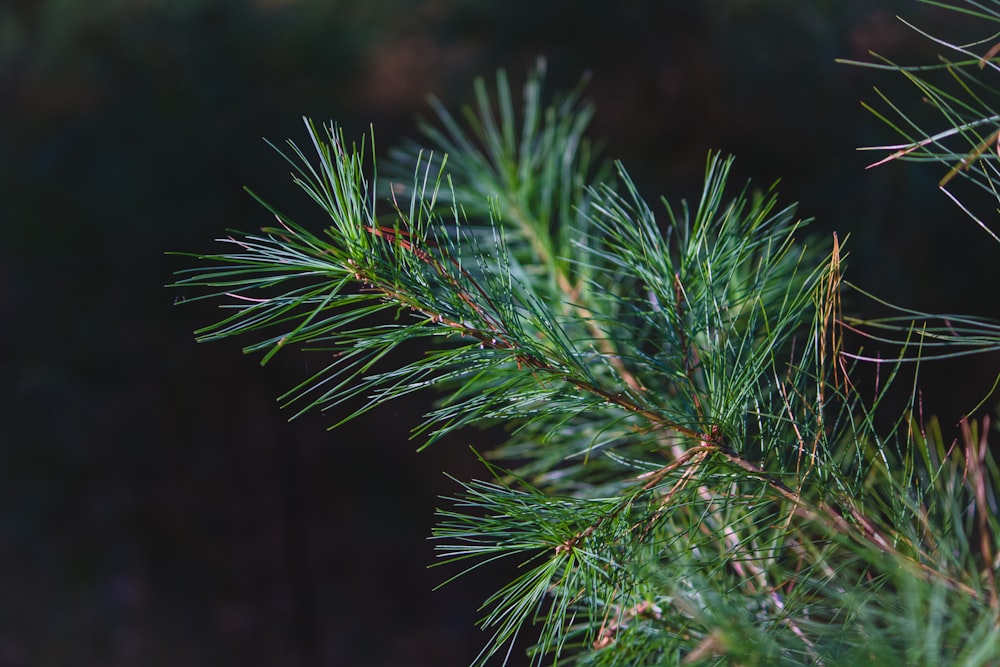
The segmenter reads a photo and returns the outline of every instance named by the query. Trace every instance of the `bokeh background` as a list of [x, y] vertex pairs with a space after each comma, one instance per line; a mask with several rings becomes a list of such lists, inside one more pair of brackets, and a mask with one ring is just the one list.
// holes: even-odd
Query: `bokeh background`
[[[287, 165], [262, 141], [304, 138], [301, 116], [338, 121], [352, 137], [373, 126], [383, 149], [413, 134], [430, 92], [452, 107], [470, 98], [472, 79], [504, 66], [517, 82], [540, 54], [548, 57], [550, 89], [569, 88], [587, 70], [593, 77], [587, 94], [599, 107], [591, 135], [606, 139], [606, 156], [624, 161], [649, 198], [696, 196], [706, 152], [714, 148], [736, 154], [739, 173], [765, 186], [780, 177], [786, 200], [798, 200], [820, 233], [850, 236], [849, 278], [891, 300], [918, 308], [996, 315], [997, 248], [934, 189], [939, 171], [893, 164], [870, 172], [855, 147], [897, 140], [859, 105], [875, 85], [916, 108], [920, 101], [899, 77], [836, 64], [835, 58], [867, 59], [870, 48], [903, 62], [931, 61], [936, 50], [894, 18], [897, 13], [936, 31], [973, 37], [958, 17], [910, 0], [672, 0], [627, 2], [425, 0], [0, 0], [0, 665], [455, 666], [469, 664], [486, 638], [472, 625], [496, 575], [485, 573], [433, 592], [449, 572], [428, 568], [434, 508], [455, 488], [442, 471], [466, 478], [482, 474], [469, 450], [491, 436], [472, 432], [417, 455], [407, 429], [426, 404], [415, 402], [370, 415], [349, 428], [328, 432], [329, 417], [311, 416], [289, 423], [274, 398], [305, 374], [309, 358], [289, 351], [263, 369], [234, 342], [197, 346], [191, 332], [217, 315], [210, 305], [173, 305], [179, 293], [163, 288], [189, 261], [165, 251], [210, 251], [227, 228], [253, 230], [271, 221], [242, 189], [245, 185], [317, 228], [325, 223], [290, 183]], [[924, 409], [944, 414], [946, 428], [990, 387], [995, 363], [987, 358], [924, 371]]]

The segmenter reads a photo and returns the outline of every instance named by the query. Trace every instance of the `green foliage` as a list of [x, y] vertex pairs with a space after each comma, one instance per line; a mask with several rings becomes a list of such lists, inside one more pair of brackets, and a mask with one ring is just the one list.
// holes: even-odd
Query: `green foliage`
[[[230, 315], [198, 332], [201, 341], [253, 334], [247, 349], [268, 359], [289, 344], [323, 354], [330, 364], [285, 395], [298, 410], [333, 410], [360, 396], [364, 406], [337, 416], [336, 423], [424, 389], [443, 397], [415, 430], [427, 444], [466, 426], [506, 428], [507, 441], [482, 457], [490, 480], [463, 482], [433, 532], [443, 561], [470, 570], [512, 558], [519, 574], [485, 602], [482, 626], [491, 634], [478, 663], [505, 652], [529, 626], [536, 626], [530, 664], [625, 665], [696, 664], [783, 665], [872, 665], [902, 658], [907, 665], [996, 665], [998, 623], [996, 482], [1000, 475], [985, 443], [987, 424], [966, 423], [961, 442], [947, 445], [934, 423], [905, 412], [889, 430], [876, 428], [875, 411], [894, 373], [867, 404], [852, 382], [852, 358], [842, 351], [840, 302], [842, 249], [838, 240], [809, 239], [792, 206], [780, 204], [775, 189], [731, 188], [731, 158], [709, 154], [702, 196], [694, 205], [648, 204], [622, 165], [600, 165], [584, 134], [592, 112], [576, 92], [545, 106], [540, 66], [526, 82], [519, 115], [505, 74], [492, 90], [477, 82], [475, 103], [457, 118], [437, 104], [437, 122], [422, 125], [425, 140], [394, 152], [385, 181], [377, 177], [374, 143], [348, 144], [338, 127], [306, 124], [314, 156], [291, 143], [285, 153], [297, 182], [329, 217], [328, 227], [316, 233], [272, 208], [277, 226], [222, 239], [232, 250], [199, 260], [177, 283], [222, 303]], [[391, 356], [403, 344], [421, 343], [423, 355]]]
[[[938, 188], [994, 241], [1000, 240], [991, 218], [975, 211], [988, 210], [992, 217], [1000, 203], [1000, 91], [993, 80], [1000, 71], [1000, 43], [996, 32], [1000, 19], [1000, 1], [937, 2], [923, 1], [975, 20], [975, 28], [982, 31], [973, 42], [959, 43], [936, 36], [914, 25], [906, 25], [944, 49], [937, 63], [904, 66], [876, 53], [877, 63], [845, 61], [845, 63], [895, 72], [911, 83], [919, 97], [909, 104], [896, 103], [876, 88], [882, 106], [864, 105], [905, 141], [899, 144], [864, 148], [889, 154], [868, 166], [875, 167], [895, 161], [939, 164], [941, 172]], [[932, 314], [880, 302], [897, 313], [875, 321], [862, 322], [847, 317], [848, 324], [865, 328], [865, 335], [878, 344], [898, 344], [903, 337], [911, 348], [919, 348], [919, 354], [902, 353], [909, 361], [947, 358], [994, 351], [1000, 347], [997, 322], [959, 314]], [[852, 284], [852, 288], [868, 298], [879, 298]]]

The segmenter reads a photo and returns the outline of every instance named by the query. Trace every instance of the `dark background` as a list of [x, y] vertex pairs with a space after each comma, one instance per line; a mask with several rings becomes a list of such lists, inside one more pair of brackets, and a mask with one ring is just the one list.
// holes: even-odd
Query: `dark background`
[[[786, 200], [800, 200], [802, 215], [818, 217], [816, 231], [851, 236], [848, 278], [898, 303], [929, 309], [995, 315], [996, 247], [934, 189], [940, 170], [891, 165], [869, 172], [855, 146], [898, 140], [858, 105], [876, 84], [913, 109], [920, 101], [898, 77], [835, 64], [836, 57], [865, 58], [870, 48], [904, 62], [930, 61], [936, 51], [893, 18], [897, 12], [932, 30], [975, 39], [955, 17], [908, 0], [723, 0], [614, 3], [474, 0], [376, 1], [0, 0], [0, 665], [356, 665], [376, 667], [468, 664], [486, 638], [471, 626], [492, 582], [488, 574], [432, 592], [447, 573], [424, 568], [434, 557], [427, 540], [438, 495], [455, 491], [442, 469], [465, 478], [481, 474], [468, 450], [488, 437], [474, 432], [417, 455], [407, 429], [425, 405], [407, 404], [381, 411], [345, 429], [328, 433], [329, 417], [310, 416], [289, 424], [273, 399], [305, 374], [309, 358], [290, 350], [263, 369], [234, 342], [197, 346], [191, 332], [218, 315], [210, 305], [173, 306], [178, 293], [162, 287], [188, 262], [167, 250], [208, 251], [227, 228], [254, 230], [271, 220], [241, 189], [245, 184], [319, 228], [325, 221], [289, 183], [288, 168], [261, 140], [304, 139], [301, 116], [336, 120], [355, 138], [373, 124], [383, 150], [414, 131], [413, 114], [426, 112], [425, 95], [433, 92], [453, 107], [470, 97], [472, 79], [504, 66], [518, 82], [539, 54], [548, 56], [550, 89], [571, 87], [585, 70], [594, 73], [588, 96], [599, 106], [592, 134], [607, 139], [607, 156], [624, 160], [649, 198], [695, 196], [708, 149], [736, 153], [739, 171], [764, 187], [780, 176]], [[981, 359], [924, 371], [925, 410], [943, 413], [947, 427], [989, 388], [995, 363]]]

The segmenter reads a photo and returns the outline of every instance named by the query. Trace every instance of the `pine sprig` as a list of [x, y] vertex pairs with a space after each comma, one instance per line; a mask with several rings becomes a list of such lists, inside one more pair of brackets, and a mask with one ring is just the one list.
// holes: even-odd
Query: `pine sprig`
[[[732, 159], [710, 154], [698, 205], [650, 207], [621, 164], [612, 173], [593, 167], [583, 132], [592, 113], [576, 92], [551, 106], [543, 106], [541, 70], [534, 71], [524, 89], [519, 128], [506, 75], [498, 75], [495, 97], [480, 83], [462, 124], [438, 104], [439, 126], [424, 124], [428, 145], [396, 152], [387, 182], [376, 175], [373, 143], [347, 144], [340, 129], [306, 124], [314, 156], [291, 143], [283, 154], [293, 167], [293, 178], [330, 220], [318, 234], [268, 206], [278, 225], [222, 239], [230, 251], [196, 258], [205, 265], [185, 272], [177, 285], [204, 290], [200, 298], [221, 301], [228, 315], [198, 332], [200, 340], [253, 335], [246, 349], [267, 361], [289, 345], [327, 358], [326, 366], [284, 396], [298, 410], [336, 411], [336, 425], [418, 391], [431, 390], [443, 397], [414, 430], [428, 444], [467, 426], [504, 425], [511, 437], [489, 457], [512, 464], [509, 472], [487, 463], [492, 481], [463, 482], [435, 531], [443, 564], [469, 570], [514, 557], [521, 573], [487, 600], [482, 623], [492, 634], [477, 664], [506, 651], [529, 624], [539, 626], [531, 664], [762, 664], [872, 665], [903, 653], [912, 664], [938, 664], [949, 654], [973, 666], [1000, 658], [1000, 649], [983, 634], [1000, 616], [995, 574], [1000, 550], [993, 489], [1000, 475], [977, 426], [968, 424], [960, 445], [949, 447], [909, 411], [887, 433], [875, 427], [875, 412], [891, 378], [869, 405], [851, 383], [851, 357], [842, 351], [840, 302], [842, 246], [804, 239], [804, 223], [769, 190], [729, 189]], [[423, 355], [398, 360], [401, 345], [420, 344]]]
[[[918, 120], [913, 106], [897, 103], [875, 89], [887, 111], [864, 104], [873, 114], [906, 140], [903, 144], [862, 148], [890, 153], [868, 167], [876, 167], [893, 161], [934, 162], [941, 166], [939, 189], [996, 242], [1000, 237], [986, 218], [965, 202], [983, 192], [1000, 206], [1000, 91], [993, 80], [1000, 70], [1000, 46], [994, 25], [1000, 21], [1000, 1], [930, 2], [926, 3], [978, 19], [986, 29], [982, 37], [964, 44], [946, 40], [903, 21], [910, 29], [945, 50], [938, 63], [903, 67], [876, 53], [877, 63], [846, 61], [851, 64], [899, 73], [920, 93], [921, 106], [931, 111], [932, 121]], [[895, 314], [877, 319], [844, 318], [846, 326], [884, 349], [895, 347], [899, 360], [909, 362], [952, 359], [956, 357], [995, 351], [1000, 343], [996, 322], [958, 314], [932, 314], [888, 303], [859, 286], [847, 284], [853, 291]], [[967, 416], [979, 411], [1000, 383], [1000, 376], [997, 382]], [[850, 356], [864, 362], [879, 361], [861, 351]], [[961, 190], [963, 182], [975, 186], [971, 193]]]
[[[877, 68], [897, 72], [908, 80], [920, 94], [923, 106], [935, 112], [939, 129], [927, 129], [915, 113], [894, 102], [878, 90], [876, 92], [891, 114], [865, 103], [866, 108], [904, 138], [904, 144], [864, 147], [864, 149], [890, 153], [869, 166], [874, 167], [895, 160], [940, 163], [943, 168], [939, 189], [997, 242], [1000, 238], [991, 226], [964, 203], [966, 196], [955, 194], [953, 181], [957, 178], [970, 183], [1000, 203], [1000, 194], [996, 184], [1000, 178], [1000, 122], [999, 90], [989, 75], [1000, 72], [1000, 49], [994, 25], [982, 38], [966, 44], [960, 44], [937, 37], [932, 33], [903, 21], [911, 29], [926, 39], [945, 49], [947, 54], [939, 57], [940, 63], [905, 67], [874, 53], [879, 62], [840, 61], [852, 65]], [[995, 1], [935, 2], [920, 0], [925, 3], [978, 18], [986, 25], [1000, 22], [1000, 4]]]

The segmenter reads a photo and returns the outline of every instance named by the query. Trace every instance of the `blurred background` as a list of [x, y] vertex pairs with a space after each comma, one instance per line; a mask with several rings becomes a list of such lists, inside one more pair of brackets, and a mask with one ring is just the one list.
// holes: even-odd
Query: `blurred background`
[[[301, 116], [338, 121], [353, 138], [373, 125], [382, 151], [414, 131], [429, 92], [453, 108], [471, 97], [472, 78], [506, 68], [517, 83], [540, 54], [549, 58], [549, 90], [571, 88], [586, 70], [594, 76], [587, 92], [598, 108], [591, 135], [606, 139], [606, 157], [623, 160], [649, 198], [696, 196], [708, 149], [735, 153], [739, 174], [765, 187], [780, 177], [785, 201], [798, 201], [818, 233], [850, 236], [849, 279], [892, 301], [918, 308], [996, 316], [997, 248], [936, 190], [939, 169], [892, 164], [869, 172], [855, 147], [898, 140], [859, 105], [875, 85], [914, 110], [920, 100], [901, 78], [837, 64], [835, 58], [868, 59], [872, 49], [901, 62], [930, 62], [937, 51], [894, 18], [897, 13], [936, 32], [984, 39], [983, 27], [964, 28], [958, 16], [909, 0], [667, 0], [624, 3], [444, 0], [0, 0], [0, 665], [462, 666], [469, 663], [487, 638], [472, 626], [497, 574], [485, 573], [433, 592], [449, 572], [425, 568], [434, 558], [428, 537], [440, 495], [456, 491], [442, 470], [463, 478], [483, 475], [468, 448], [489, 438], [474, 432], [417, 455], [407, 430], [427, 404], [400, 405], [330, 433], [331, 417], [309, 416], [289, 424], [274, 398], [306, 374], [309, 358], [289, 350], [263, 369], [234, 342], [198, 346], [191, 332], [218, 316], [212, 305], [173, 305], [179, 293], [163, 288], [190, 261], [165, 251], [210, 252], [228, 227], [250, 231], [272, 222], [242, 189], [245, 185], [317, 228], [325, 221], [290, 183], [289, 168], [263, 141], [304, 140]], [[946, 429], [991, 387], [996, 360], [981, 359], [923, 370], [924, 411], [942, 413]]]

